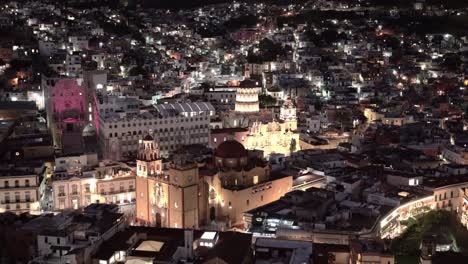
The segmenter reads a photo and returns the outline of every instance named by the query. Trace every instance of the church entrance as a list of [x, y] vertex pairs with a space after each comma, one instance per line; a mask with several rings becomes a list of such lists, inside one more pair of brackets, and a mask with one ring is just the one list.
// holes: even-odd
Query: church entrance
[[162, 218], [160, 213], [156, 213], [156, 227], [161, 227], [162, 225]]

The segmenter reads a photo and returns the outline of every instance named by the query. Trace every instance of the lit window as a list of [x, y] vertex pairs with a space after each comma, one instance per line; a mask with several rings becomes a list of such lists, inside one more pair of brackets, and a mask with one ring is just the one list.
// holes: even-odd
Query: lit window
[[258, 176], [254, 176], [253, 179], [253, 184], [258, 184], [258, 179], [259, 181]]

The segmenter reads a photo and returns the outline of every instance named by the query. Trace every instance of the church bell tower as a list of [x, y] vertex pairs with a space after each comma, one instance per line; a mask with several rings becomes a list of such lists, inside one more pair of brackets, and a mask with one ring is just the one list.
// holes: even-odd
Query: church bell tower
[[[151, 135], [146, 135], [143, 140], [140, 140], [139, 144], [136, 168], [137, 175], [136, 180], [136, 219], [139, 224], [146, 225], [155, 225], [158, 221], [154, 206], [156, 203], [155, 196], [158, 178], [162, 176], [162, 161], [160, 157], [159, 147]], [[161, 224], [161, 220], [159, 218], [159, 224]]]

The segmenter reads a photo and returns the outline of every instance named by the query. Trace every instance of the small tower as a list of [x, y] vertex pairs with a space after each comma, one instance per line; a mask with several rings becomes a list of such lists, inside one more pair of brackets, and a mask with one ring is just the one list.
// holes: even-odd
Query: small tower
[[[159, 226], [163, 225], [162, 220], [162, 214], [156, 214], [155, 206], [162, 204], [165, 204], [165, 197], [159, 197], [168, 192], [161, 184], [158, 184], [158, 177], [156, 176], [162, 175], [162, 162], [160, 157], [159, 148], [151, 135], [146, 135], [143, 139], [139, 141], [139, 145], [136, 168], [137, 173], [136, 182], [136, 220], [143, 225], [154, 225]], [[158, 197], [154, 196], [158, 193]]]
[[145, 177], [159, 175], [162, 170], [160, 154], [159, 148], [152, 136], [148, 134], [144, 138], [143, 140], [140, 140], [139, 145], [137, 160], [137, 176], [141, 177]]
[[258, 95], [260, 91], [261, 87], [257, 82], [250, 80], [244, 80], [239, 86], [236, 91], [235, 111], [238, 112], [246, 113], [259, 112], [259, 99]]
[[287, 99], [282, 106], [280, 110], [280, 119], [284, 121], [295, 121], [297, 118], [296, 107], [292, 101], [291, 99]]

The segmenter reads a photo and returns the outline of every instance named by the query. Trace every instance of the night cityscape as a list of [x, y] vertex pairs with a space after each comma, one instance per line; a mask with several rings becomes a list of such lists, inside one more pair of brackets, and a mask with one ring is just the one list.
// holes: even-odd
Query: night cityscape
[[0, 263], [15, 264], [179, 264], [468, 264], [468, 1], [460, 0], [45, 0], [0, 0]]

